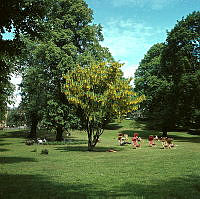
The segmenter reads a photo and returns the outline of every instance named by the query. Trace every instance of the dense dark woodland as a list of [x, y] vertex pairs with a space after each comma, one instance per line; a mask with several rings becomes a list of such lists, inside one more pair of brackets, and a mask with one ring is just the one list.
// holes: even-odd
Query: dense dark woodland
[[[114, 60], [108, 49], [99, 44], [103, 40], [102, 29], [100, 25], [92, 24], [92, 11], [83, 0], [76, 0], [72, 1], [66, 0], [0, 0], [0, 72], [0, 119], [4, 120], [7, 104], [9, 97], [13, 91], [13, 87], [10, 82], [11, 73], [20, 73], [23, 79], [21, 84], [22, 96], [22, 101], [15, 114], [20, 114], [20, 118], [24, 118], [24, 122], [31, 127], [30, 137], [36, 137], [37, 126], [39, 125], [56, 131], [56, 140], [62, 140], [63, 131], [72, 128], [86, 128], [83, 117], [83, 110], [79, 107], [73, 105], [68, 102], [63, 92], [63, 75], [73, 69], [78, 65], [83, 67], [102, 62], [113, 62]], [[200, 129], [200, 105], [199, 101], [200, 97], [200, 12], [193, 12], [178, 22], [168, 34], [165, 42], [152, 46], [147, 53], [141, 62], [135, 74], [135, 91], [142, 95], [146, 95], [146, 99], [140, 106], [140, 111], [143, 117], [151, 123], [150, 128], [161, 130], [165, 136], [169, 130], [176, 128], [193, 129]], [[2, 36], [7, 31], [13, 31], [16, 37], [12, 40], [3, 40]], [[92, 128], [104, 128], [102, 125], [102, 118], [96, 116]], [[109, 122], [111, 118], [110, 115], [103, 120]]]

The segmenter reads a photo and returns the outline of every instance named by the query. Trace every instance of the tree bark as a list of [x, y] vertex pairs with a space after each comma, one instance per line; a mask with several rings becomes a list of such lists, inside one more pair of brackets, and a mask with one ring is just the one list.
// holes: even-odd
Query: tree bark
[[92, 136], [92, 130], [89, 124], [88, 125], [87, 131], [88, 135], [88, 151], [93, 151], [94, 145], [93, 147]]
[[90, 140], [88, 137], [88, 151], [93, 151], [94, 147], [92, 143], [91, 137]]
[[62, 141], [63, 139], [63, 130], [61, 126], [60, 126], [56, 128], [56, 141]]
[[37, 130], [38, 120], [33, 117], [31, 123], [31, 129], [29, 137], [33, 139], [35, 139], [37, 134]]
[[97, 130], [95, 133], [95, 130], [90, 127], [88, 133], [88, 151], [93, 151], [94, 149], [94, 148], [98, 142], [100, 136], [103, 132], [103, 130], [99, 131], [101, 130]]
[[94, 124], [92, 122], [94, 121], [89, 121], [89, 118], [87, 121], [87, 126], [86, 126], [88, 137], [88, 151], [93, 151], [94, 149], [94, 148], [98, 142], [99, 141], [99, 137], [102, 135], [104, 130], [100, 127], [96, 129], [94, 128]]

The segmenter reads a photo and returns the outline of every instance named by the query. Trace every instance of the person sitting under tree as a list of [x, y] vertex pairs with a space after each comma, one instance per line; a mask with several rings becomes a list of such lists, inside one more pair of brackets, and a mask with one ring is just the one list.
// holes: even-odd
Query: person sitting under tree
[[152, 135], [150, 135], [148, 139], [149, 141], [149, 146], [151, 147], [155, 145], [154, 140], [154, 136]]
[[138, 142], [138, 138], [139, 134], [138, 133], [134, 133], [134, 135], [132, 139], [132, 144], [134, 149], [137, 149], [135, 148], [140, 147], [140, 144]]
[[118, 141], [120, 145], [121, 146], [125, 144], [124, 142], [125, 142], [124, 134], [123, 133], [119, 133], [118, 136]]

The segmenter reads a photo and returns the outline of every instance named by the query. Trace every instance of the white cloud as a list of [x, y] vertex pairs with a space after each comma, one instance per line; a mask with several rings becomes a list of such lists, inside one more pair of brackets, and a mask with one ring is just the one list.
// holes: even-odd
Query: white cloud
[[[127, 61], [126, 63], [125, 61], [124, 66], [121, 67], [123, 68], [121, 68], [123, 72], [123, 76], [127, 78], [131, 78], [130, 77], [134, 78], [134, 74], [136, 70], [138, 67], [138, 65], [130, 65]], [[133, 79], [130, 84], [133, 86], [134, 86], [134, 79]]]
[[120, 61], [125, 63], [129, 62], [129, 65], [138, 65], [141, 60], [146, 53], [149, 48], [154, 44], [159, 42], [163, 42], [165, 40], [159, 39], [161, 34], [162, 35], [166, 31], [162, 31], [161, 29], [148, 26], [142, 23], [137, 23], [132, 20], [128, 19], [127, 20], [117, 19], [110, 19], [104, 26], [103, 32], [104, 36], [103, 46], [104, 46], [108, 47], [110, 51], [116, 60], [116, 61]]
[[[140, 24], [136, 24], [130, 22], [132, 21], [123, 21], [113, 20], [113, 19], [107, 23], [104, 27], [103, 31], [104, 35], [104, 40], [103, 45], [109, 47], [110, 50], [114, 57], [119, 59], [122, 61], [124, 61], [120, 59], [124, 57], [129, 57], [135, 53], [137, 50], [137, 54], [141, 49], [141, 42], [146, 48], [148, 45], [144, 40], [144, 36], [150, 34], [147, 30], [146, 33], [144, 28], [142, 31], [142, 25]], [[143, 31], [143, 35], [141, 34]]]
[[124, 74], [124, 77], [129, 78], [130, 77], [134, 77], [134, 74], [136, 70], [138, 67], [138, 65], [131, 65], [127, 62], [125, 62], [124, 66], [121, 67], [123, 68], [121, 68]]
[[[159, 42], [164, 42], [165, 30], [158, 28], [154, 28], [142, 23], [137, 23], [130, 19], [125, 20], [119, 19], [109, 19], [104, 26], [103, 30], [104, 40], [102, 45], [108, 47], [116, 61], [119, 61], [125, 65], [121, 68], [124, 74], [124, 77], [134, 77], [135, 70], [136, 70], [141, 60], [147, 52], [152, 45]], [[133, 81], [132, 84], [133, 86]]]
[[111, 0], [111, 2], [115, 7], [126, 6], [138, 7], [142, 8], [146, 7], [150, 8], [154, 10], [160, 10], [166, 7], [167, 6], [172, 5], [176, 5], [176, 3], [181, 1], [183, 0]]

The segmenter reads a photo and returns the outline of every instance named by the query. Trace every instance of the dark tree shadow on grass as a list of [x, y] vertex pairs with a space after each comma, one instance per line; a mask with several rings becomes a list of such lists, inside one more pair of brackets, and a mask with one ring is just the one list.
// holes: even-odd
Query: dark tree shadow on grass
[[74, 145], [87, 144], [87, 140], [83, 140], [77, 139], [74, 137], [75, 138], [70, 137], [66, 139], [64, 140], [66, 141], [49, 141], [46, 143], [44, 144], [47, 145]]
[[67, 186], [52, 183], [51, 181], [47, 181], [45, 177], [44, 176], [24, 175], [5, 175], [1, 174], [0, 177], [0, 188], [1, 186], [0, 194], [0, 198], [5, 199], [66, 199], [78, 199], [80, 198], [85, 199], [87, 198], [87, 194], [80, 191], [83, 187], [80, 185], [65, 185]]
[[108, 124], [105, 126], [105, 130], [117, 130], [123, 127], [123, 126], [118, 125], [120, 124], [114, 123], [109, 123], [111, 124]]
[[193, 135], [195, 135], [200, 136], [200, 129], [190, 129], [189, 131], [188, 129], [188, 134]]
[[32, 158], [28, 158], [16, 157], [0, 157], [0, 164], [9, 164], [13, 163], [28, 162], [38, 162], [36, 160]]
[[75, 184], [71, 184], [69, 181], [64, 184], [60, 184], [53, 182], [49, 179], [44, 176], [26, 175], [7, 175], [0, 174], [0, 188], [1, 186], [0, 194], [0, 198], [5, 199], [108, 199], [116, 199], [122, 196], [126, 196], [128, 194], [118, 193], [113, 193], [110, 195], [109, 191], [104, 191], [97, 187], [93, 184], [83, 184], [79, 183]]
[[0, 148], [0, 152], [10, 151], [8, 150], [10, 149], [6, 149]]
[[131, 195], [143, 198], [144, 199], [194, 199], [198, 199], [200, 195], [200, 176], [184, 176], [186, 177], [174, 178], [169, 178], [169, 180], [163, 181], [155, 181], [150, 185], [141, 184], [137, 184], [132, 182], [126, 182], [119, 190], [131, 193], [129, 192], [133, 193]]
[[0, 146], [9, 145], [12, 143], [5, 143], [3, 139], [0, 139]]
[[[0, 135], [0, 138], [16, 138], [31, 139], [29, 138], [30, 132], [29, 130], [23, 130], [21, 131], [12, 131], [4, 132], [4, 133]], [[45, 137], [47, 141], [52, 143], [49, 144], [56, 144], [55, 138], [55, 134], [53, 133], [51, 133], [46, 130], [38, 130], [37, 133], [37, 138], [44, 139]], [[71, 136], [67, 136], [69, 137], [65, 137], [66, 143], [69, 142], [80, 142], [82, 141], [82, 143], [86, 140], [79, 140], [75, 139], [78, 137]], [[0, 141], [3, 141], [3, 139], [0, 139]], [[62, 142], [58, 142], [56, 143], [60, 143]]]
[[[59, 150], [62, 152], [77, 151], [85, 152], [89, 152], [88, 149], [88, 147], [86, 146], [66, 146], [62, 147], [57, 147], [54, 149]], [[99, 147], [97, 146], [95, 147], [93, 152], [106, 152], [111, 149], [114, 150], [119, 151], [123, 150], [123, 148], [115, 147]]]
[[4, 146], [11, 145], [11, 143], [4, 143], [6, 142], [2, 143], [0, 141], [0, 146]]
[[172, 178], [168, 180], [164, 181], [156, 181], [151, 183], [147, 185], [142, 183], [138, 184], [133, 182], [130, 182], [129, 179], [122, 185], [118, 187], [110, 187], [108, 191], [104, 191], [104, 187], [94, 184], [89, 184], [76, 183], [76, 184], [68, 182], [61, 184], [54, 182], [50, 179], [44, 176], [30, 175], [16, 175], [0, 174], [0, 198], [5, 199], [44, 199], [110, 199], [135, 199], [133, 198], [142, 199], [199, 199], [200, 189], [200, 176], [188, 176], [180, 178]]
[[200, 137], [199, 136], [189, 137], [184, 137], [171, 134], [170, 133], [170, 137], [172, 137], [175, 141], [182, 142], [198, 143], [200, 143]]
[[24, 138], [28, 137], [29, 133], [29, 131], [27, 130], [22, 130], [20, 131], [10, 131], [6, 132], [5, 130], [4, 134], [1, 134], [0, 137], [3, 138]]
[[[151, 130], [125, 130], [123, 131], [122, 132], [122, 133], [127, 134], [130, 136], [128, 137], [132, 137], [134, 133], [138, 133], [141, 138], [144, 139], [148, 139], [149, 135], [155, 135], [153, 136], [157, 135], [158, 137], [162, 137], [162, 133], [157, 131]], [[168, 137], [173, 138], [175, 141], [180, 142], [185, 142], [196, 143], [200, 143], [200, 136], [196, 135], [192, 136], [193, 137], [181, 136], [181, 134], [184, 132], [177, 132], [180, 133], [180, 136], [177, 136], [179, 135], [172, 133], [174, 132], [169, 132], [168, 135]], [[185, 132], [184, 133], [185, 135]]]

